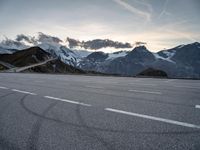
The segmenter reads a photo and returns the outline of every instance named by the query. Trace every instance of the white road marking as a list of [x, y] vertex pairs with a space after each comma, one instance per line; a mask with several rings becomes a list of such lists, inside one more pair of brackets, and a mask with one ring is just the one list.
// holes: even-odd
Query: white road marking
[[142, 93], [155, 94], [161, 95], [163, 93], [156, 91], [150, 91], [136, 90], [129, 90], [127, 91], [133, 92]]
[[8, 89], [10, 88], [0, 86], [0, 89]]
[[195, 109], [196, 108], [200, 109], [200, 105], [195, 105]]
[[56, 100], [65, 102], [75, 104], [86, 106], [88, 106], [88, 107], [92, 105], [88, 104], [87, 104], [75, 101], [65, 99], [59, 98], [48, 96], [43, 96], [46, 98]]
[[196, 125], [188, 123], [178, 121], [167, 119], [157, 117], [146, 115], [135, 113], [125, 111], [121, 110], [114, 109], [110, 108], [105, 108], [106, 111], [114, 112], [128, 115], [138, 117], [147, 119], [152, 120], [158, 121], [171, 124], [182, 126], [191, 128], [195, 128], [200, 129], [200, 125]]
[[89, 85], [84, 87], [91, 88], [103, 89], [103, 87], [97, 86], [91, 86], [90, 87]]
[[165, 81], [163, 82], [171, 82], [176, 80], [174, 79], [170, 79]]
[[21, 93], [26, 94], [33, 95], [37, 95], [37, 94], [26, 91], [16, 90], [18, 89], [12, 89], [12, 91]]
[[176, 86], [176, 85], [173, 87], [182, 88], [188, 88], [195, 89], [199, 89], [200, 87], [196, 87], [186, 86]]
[[156, 84], [149, 84], [137, 83], [128, 83], [131, 85], [142, 85], [146, 86], [144, 85], [151, 86], [156, 86]]

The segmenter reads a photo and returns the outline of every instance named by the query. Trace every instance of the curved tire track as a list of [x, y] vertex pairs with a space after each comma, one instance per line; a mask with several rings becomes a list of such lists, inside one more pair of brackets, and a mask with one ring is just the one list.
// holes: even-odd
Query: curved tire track
[[84, 128], [86, 130], [81, 132], [85, 133], [83, 134], [89, 136], [93, 141], [93, 139], [95, 140], [103, 145], [106, 149], [110, 150], [114, 150], [115, 148], [108, 142], [104, 140], [104, 139], [94, 132], [95, 128], [94, 130], [92, 127], [87, 126], [87, 125], [82, 115], [81, 116], [80, 107], [78, 104], [76, 108], [76, 114], [79, 122]]
[[[163, 131], [161, 132], [157, 131], [159, 132], [152, 131], [154, 132], [150, 131], [141, 131], [143, 132], [137, 131], [139, 132], [128, 130], [118, 130], [106, 128], [102, 128], [96, 127], [86, 126], [92, 129], [97, 131], [108, 132], [116, 133], [129, 134], [149, 134], [156, 135], [154, 134], [159, 135], [169, 135], [186, 134], [200, 134], [200, 132], [199, 130], [185, 131], [179, 132], [181, 131], [171, 131], [173, 132], [165, 131], [167, 132]], [[76, 124], [71, 122], [63, 121], [58, 119], [45, 116], [42, 115], [42, 114], [35, 112], [29, 108], [24, 104], [24, 100], [21, 100], [20, 105], [21, 103], [22, 108], [32, 115], [36, 116], [37, 117], [45, 119], [51, 121], [55, 122], [60, 125], [65, 126], [71, 126], [79, 128], [85, 128], [85, 126], [84, 125]]]
[[[0, 136], [0, 148], [2, 148], [4, 150], [20, 150], [20, 148], [16, 145], [4, 138], [5, 137]], [[1, 130], [1, 121], [2, 115], [3, 115], [5, 111], [11, 103], [8, 103], [7, 105], [2, 108], [4, 109], [1, 109], [0, 114], [0, 132]], [[4, 98], [10, 95], [14, 94], [14, 92], [10, 92], [12, 93], [8, 93], [4, 95], [0, 96], [0, 99]], [[4, 99], [0, 101], [1, 102], [3, 102], [7, 99]]]
[[[27, 142], [27, 149], [32, 150], [37, 150], [37, 148], [39, 137], [40, 129], [44, 120], [46, 119], [42, 117], [38, 117], [40, 118], [37, 118], [36, 122], [33, 124], [30, 135]], [[47, 114], [58, 102], [54, 102], [52, 103], [42, 112], [41, 116], [46, 116]], [[26, 95], [21, 99], [20, 103], [22, 103], [20, 104], [24, 106], [23, 109], [25, 106], [25, 102], [24, 102], [26, 97], [28, 96]]]
[[20, 150], [20, 148], [18, 147], [16, 147], [18, 146], [10, 142], [6, 139], [5, 138], [0, 136], [0, 150], [2, 147], [2, 150]]

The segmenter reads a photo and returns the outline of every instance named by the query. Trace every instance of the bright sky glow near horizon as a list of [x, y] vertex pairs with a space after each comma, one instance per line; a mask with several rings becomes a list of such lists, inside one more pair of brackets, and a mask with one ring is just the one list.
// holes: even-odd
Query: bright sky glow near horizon
[[180, 45], [200, 41], [200, 0], [0, 0], [0, 37], [2, 40], [4, 36], [14, 39], [17, 34], [35, 35], [37, 32], [41, 32], [58, 37], [64, 40], [69, 37], [81, 40], [104, 39], [108, 38], [109, 39], [124, 42], [128, 42], [133, 43], [137, 41], [147, 42], [147, 47], [152, 51], [158, 51], [165, 48], [169, 48]]

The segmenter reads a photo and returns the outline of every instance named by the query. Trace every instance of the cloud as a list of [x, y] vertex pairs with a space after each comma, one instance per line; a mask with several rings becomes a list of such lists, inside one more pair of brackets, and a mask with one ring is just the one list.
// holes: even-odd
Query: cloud
[[172, 38], [173, 37], [179, 39], [185, 39], [191, 42], [193, 42], [197, 41], [197, 38], [196, 33], [193, 32], [189, 30], [188, 31], [186, 27], [190, 27], [187, 23], [189, 22], [186, 20], [182, 20], [180, 21], [176, 21], [178, 22], [168, 24], [160, 27], [161, 28], [157, 28], [157, 31], [161, 32], [165, 31], [165, 32], [170, 34]]
[[41, 32], [39, 32], [38, 35], [38, 42], [51, 42], [58, 43], [63, 42], [60, 38], [53, 36], [48, 35]]
[[36, 37], [34, 36], [29, 36], [22, 34], [17, 35], [15, 41], [18, 42], [25, 42], [29, 44], [38, 45], [40, 43], [50, 42], [50, 43], [54, 42], [52, 43], [59, 43], [63, 41], [59, 38], [54, 36], [52, 36], [48, 35], [41, 32], [40, 31]]
[[160, 18], [161, 20], [162, 16], [167, 15], [168, 16], [172, 14], [167, 11], [167, 7], [169, 3], [169, 0], [165, 0], [165, 2], [162, 10], [158, 17], [159, 20]]
[[69, 47], [71, 48], [79, 46], [81, 46], [83, 44], [78, 40], [67, 37], [66, 42], [67, 42]]
[[146, 45], [148, 43], [144, 42], [138, 41], [136, 42], [135, 43], [136, 46]]
[[18, 34], [15, 40], [19, 42], [23, 41], [23, 40], [34, 45], [38, 44], [37, 43], [36, 39], [34, 38], [36, 37], [33, 37], [27, 36], [23, 34], [19, 34], [19, 36]]
[[145, 21], [150, 21], [151, 19], [151, 14], [149, 12], [143, 11], [129, 4], [123, 0], [112, 0], [121, 6], [125, 9], [134, 14], [138, 15], [138, 16], [143, 18], [147, 20]]
[[2, 47], [6, 49], [24, 49], [28, 47], [29, 46], [27, 46], [23, 43], [19, 41], [13, 40], [6, 37], [4, 37], [5, 39], [1, 41], [0, 42], [0, 47]]
[[149, 11], [151, 14], [153, 11], [152, 5], [141, 0], [134, 0], [135, 2], [146, 7]]
[[81, 41], [73, 39], [68, 37], [66, 42], [67, 42], [70, 48], [73, 48], [78, 46], [83, 48], [88, 49], [98, 50], [98, 49], [110, 47], [118, 49], [120, 48], [124, 49], [125, 48], [132, 48], [132, 45], [129, 43], [124, 43], [116, 41], [114, 41], [107, 39], [98, 39], [86, 41]]

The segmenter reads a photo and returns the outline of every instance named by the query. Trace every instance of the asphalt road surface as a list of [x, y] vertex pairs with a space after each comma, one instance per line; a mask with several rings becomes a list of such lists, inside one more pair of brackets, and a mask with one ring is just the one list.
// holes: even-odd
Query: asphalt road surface
[[101, 150], [200, 150], [200, 81], [195, 80], [160, 79], [142, 78], [110, 77], [92, 76], [70, 75], [23, 74], [11, 73], [0, 73], [0, 149], [5, 150]]

